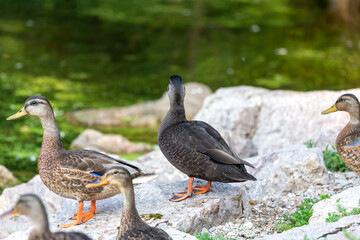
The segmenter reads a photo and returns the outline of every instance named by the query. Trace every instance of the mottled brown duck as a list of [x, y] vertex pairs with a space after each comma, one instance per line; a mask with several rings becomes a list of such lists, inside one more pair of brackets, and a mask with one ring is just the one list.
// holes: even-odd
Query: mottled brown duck
[[[38, 164], [39, 174], [43, 182], [50, 190], [63, 197], [78, 200], [78, 213], [73, 216], [74, 222], [58, 226], [64, 228], [80, 224], [92, 218], [96, 212], [96, 200], [104, 199], [119, 194], [119, 189], [111, 185], [88, 189], [84, 187], [99, 178], [110, 168], [116, 166], [126, 167], [133, 174], [140, 175], [140, 170], [136, 167], [124, 161], [117, 160], [99, 152], [86, 150], [74, 150], [68, 151], [63, 147], [60, 136], [59, 130], [56, 123], [54, 113], [50, 103], [45, 97], [39, 96], [33, 96], [26, 100], [24, 107], [15, 114], [7, 118], [7, 120], [17, 119], [24, 116], [31, 115], [39, 118], [43, 128], [43, 139], [40, 153], [38, 159]], [[83, 201], [91, 201], [90, 212], [83, 212]]]
[[344, 111], [350, 114], [350, 120], [348, 124], [344, 127], [337, 137], [336, 142], [336, 149], [339, 155], [346, 165], [352, 170], [360, 174], [360, 104], [358, 99], [355, 95], [351, 94], [344, 94], [338, 98], [333, 106], [323, 111], [322, 114], [326, 114], [338, 111]]
[[[169, 81], [168, 94], [170, 101], [170, 109], [161, 123], [158, 133], [158, 141], [161, 151], [172, 165], [189, 176], [189, 185], [186, 193], [175, 193], [170, 201], [180, 201], [185, 199], [193, 194], [201, 194], [211, 190], [211, 185], [212, 181], [225, 182], [241, 182], [249, 180], [255, 180], [257, 179], [247, 172], [245, 165], [253, 167], [251, 164], [239, 158], [232, 148], [227, 144], [218, 131], [208, 124], [201, 121], [187, 121], [184, 106], [185, 89], [180, 76], [172, 76]], [[199, 185], [192, 187], [194, 178], [200, 178], [208, 181], [206, 186]]]
[[92, 239], [82, 233], [74, 232], [51, 232], [49, 228], [48, 218], [45, 207], [41, 201], [36, 195], [32, 194], [24, 194], [26, 195], [21, 195], [14, 208], [7, 212], [1, 216], [7, 216], [11, 215], [20, 214], [28, 216], [33, 222], [33, 228], [28, 238], [30, 240], [90, 240]]
[[123, 205], [122, 216], [121, 220], [118, 234], [116, 239], [127, 240], [169, 240], [173, 239], [163, 230], [157, 228], [151, 227], [144, 222], [139, 215], [135, 204], [135, 200], [134, 189], [131, 176], [129, 172], [124, 168], [120, 167], [114, 167], [106, 172], [101, 178], [96, 181], [92, 183], [87, 185], [86, 188], [90, 188], [107, 185], [109, 184], [117, 187], [121, 191], [123, 198]]

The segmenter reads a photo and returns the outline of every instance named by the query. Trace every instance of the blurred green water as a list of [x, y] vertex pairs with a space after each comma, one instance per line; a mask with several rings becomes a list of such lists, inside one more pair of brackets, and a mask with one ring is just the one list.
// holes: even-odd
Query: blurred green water
[[[157, 98], [166, 90], [168, 76], [179, 73], [186, 81], [198, 81], [207, 84], [214, 90], [220, 87], [246, 84], [274, 89], [280, 88], [304, 91], [320, 89], [341, 89], [357, 87], [359, 82], [360, 47], [359, 34], [332, 20], [322, 5], [324, 1], [316, 0], [312, 6], [297, 6], [296, 1], [278, 0], [180, 1], [140, 0], [136, 1], [46, 0], [1, 0], [0, 5], [0, 114], [0, 162], [12, 170], [34, 173], [36, 169], [36, 159], [40, 150], [42, 131], [39, 121], [32, 117], [9, 122], [4, 119], [18, 110], [29, 95], [40, 94], [46, 96], [51, 102], [55, 110], [65, 147], [69, 147], [70, 142], [85, 128], [68, 124], [62, 117], [63, 113], [79, 109], [118, 106], [122, 106]], [[121, 133], [133, 140], [156, 143], [156, 129], [114, 129], [104, 128], [105, 132]]]

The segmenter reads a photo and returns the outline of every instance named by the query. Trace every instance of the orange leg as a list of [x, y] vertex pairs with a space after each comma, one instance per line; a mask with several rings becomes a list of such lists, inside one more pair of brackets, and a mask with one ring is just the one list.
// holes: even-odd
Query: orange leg
[[199, 185], [198, 185], [191, 189], [195, 190], [199, 190], [198, 191], [194, 191], [194, 194], [201, 194], [205, 193], [209, 191], [211, 191], [211, 183], [213, 182], [209, 181], [208, 182], [206, 185], [207, 186]]
[[78, 212], [76, 217], [76, 221], [75, 221], [71, 223], [60, 225], [57, 227], [62, 228], [66, 228], [77, 225], [81, 224], [82, 220], [83, 206], [83, 202], [79, 202], [78, 207]]
[[[82, 222], [86, 222], [87, 221], [93, 217], [96, 212], [97, 214], [96, 205], [96, 200], [92, 200], [91, 202], [90, 211], [88, 212], [83, 212], [82, 215]], [[77, 213], [70, 219], [76, 220], [77, 218], [78, 213]]]
[[187, 198], [192, 195], [192, 187], [194, 179], [195, 178], [191, 177], [190, 176], [189, 181], [187, 192], [183, 193], [174, 193], [174, 196], [169, 200], [175, 202], [181, 201]]

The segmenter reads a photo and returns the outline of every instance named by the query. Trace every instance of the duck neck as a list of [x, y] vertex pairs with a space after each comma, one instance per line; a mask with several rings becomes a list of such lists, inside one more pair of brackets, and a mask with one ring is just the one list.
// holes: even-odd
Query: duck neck
[[360, 126], [360, 112], [358, 109], [357, 111], [349, 113], [350, 117], [350, 121], [349, 122], [342, 130], [339, 134], [336, 141], [336, 146], [337, 148], [341, 147], [345, 144], [343, 140], [347, 137], [352, 135], [354, 134], [358, 134], [359, 132], [358, 130]]
[[350, 118], [350, 123], [349, 121], [350, 125], [351, 125], [355, 127], [360, 125], [360, 110], [358, 106], [356, 109], [351, 112], [349, 112]]
[[135, 202], [134, 189], [132, 184], [131, 182], [128, 186], [122, 187], [121, 186], [121, 191], [123, 198], [123, 204], [122, 217], [120, 225], [120, 233], [126, 232], [129, 228], [130, 229], [135, 226], [145, 224], [139, 215], [136, 208]]
[[33, 226], [33, 232], [43, 233], [46, 232], [50, 232], [48, 220], [48, 217], [44, 207], [42, 206], [38, 212], [37, 211], [36, 216], [30, 216], [30, 217], [32, 220], [34, 225]]
[[172, 126], [181, 122], [185, 122], [187, 121], [185, 113], [185, 109], [183, 104], [179, 105], [171, 102], [170, 105], [170, 110], [169, 110], [161, 123], [158, 133], [158, 138], [162, 132], [168, 128]]
[[59, 151], [60, 150], [64, 149], [61, 140], [60, 134], [55, 118], [54, 114], [49, 114], [44, 117], [40, 118], [41, 123], [43, 128], [43, 140], [42, 142], [41, 153], [47, 152], [46, 153]]

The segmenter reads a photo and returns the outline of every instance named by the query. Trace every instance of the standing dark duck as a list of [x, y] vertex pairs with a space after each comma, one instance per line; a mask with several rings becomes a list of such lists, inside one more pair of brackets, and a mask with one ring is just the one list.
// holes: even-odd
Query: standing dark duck
[[[120, 193], [119, 189], [111, 185], [88, 189], [84, 187], [99, 178], [110, 168], [116, 166], [126, 167], [135, 175], [140, 175], [140, 170], [136, 167], [124, 161], [117, 160], [108, 156], [95, 151], [83, 150], [75, 150], [67, 151], [62, 144], [59, 130], [56, 123], [54, 113], [50, 103], [44, 96], [34, 96], [27, 99], [23, 108], [13, 115], [7, 118], [7, 120], [12, 120], [28, 115], [32, 115], [40, 119], [43, 129], [43, 137], [41, 149], [38, 159], [38, 164], [39, 174], [43, 182], [50, 190], [63, 197], [78, 200], [78, 212], [72, 219], [77, 220], [71, 223], [58, 226], [64, 228], [76, 225], [89, 220], [97, 213], [96, 208], [95, 201], [111, 197]], [[83, 212], [83, 201], [91, 201], [90, 212]]]
[[144, 222], [139, 215], [136, 208], [134, 191], [131, 174], [124, 168], [120, 167], [114, 167], [106, 172], [104, 176], [96, 181], [92, 183], [87, 185], [86, 188], [91, 188], [110, 184], [116, 186], [121, 191], [123, 198], [124, 203], [122, 213], [122, 218], [120, 224], [119, 231], [118, 235], [116, 239], [123, 240], [169, 240], [173, 239], [163, 230], [157, 228], [151, 227]]
[[[249, 174], [244, 165], [254, 167], [249, 163], [240, 159], [237, 155], [214, 128], [205, 122], [199, 121], [189, 121], [186, 119], [184, 105], [185, 89], [180, 76], [171, 76], [169, 81], [168, 94], [170, 101], [170, 109], [161, 123], [158, 133], [158, 141], [161, 151], [173, 166], [189, 176], [189, 185], [186, 193], [174, 193], [174, 196], [169, 200], [174, 201], [182, 201], [193, 194], [201, 194], [210, 191], [212, 181], [227, 182], [241, 182], [249, 180], [256, 180], [256, 178]], [[194, 178], [200, 178], [208, 181], [206, 186], [199, 185], [192, 187]]]
[[13, 209], [2, 215], [7, 216], [16, 214], [20, 214], [28, 216], [33, 222], [34, 226], [28, 238], [30, 240], [90, 240], [92, 239], [82, 233], [74, 232], [50, 232], [47, 213], [45, 207], [41, 201], [36, 195], [32, 194], [27, 194], [19, 196], [20, 198]]
[[322, 114], [326, 114], [338, 111], [344, 111], [348, 112], [350, 116], [350, 120], [348, 124], [344, 127], [337, 137], [336, 142], [336, 149], [339, 155], [346, 165], [352, 170], [360, 174], [360, 104], [358, 99], [355, 95], [351, 94], [344, 94], [338, 98], [333, 106], [323, 111]]

